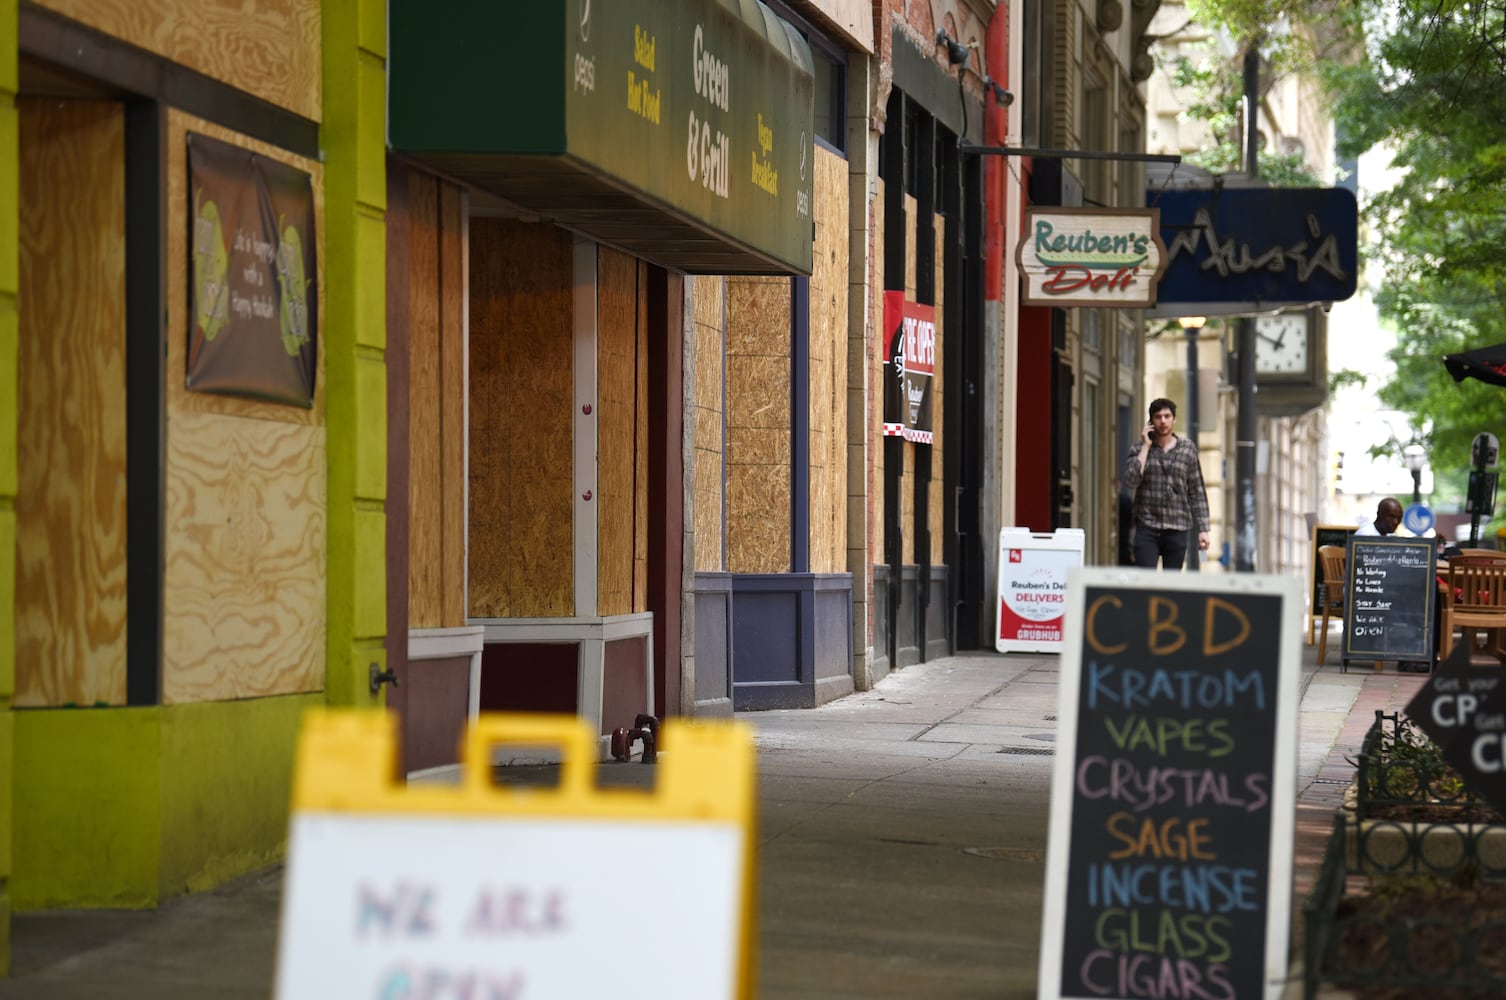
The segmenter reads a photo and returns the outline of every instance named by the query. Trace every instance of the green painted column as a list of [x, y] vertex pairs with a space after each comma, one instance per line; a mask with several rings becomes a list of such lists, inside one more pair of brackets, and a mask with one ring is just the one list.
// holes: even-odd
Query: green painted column
[[18, 120], [15, 101], [18, 85], [17, 0], [0, 0], [0, 975], [8, 975], [10, 967], [10, 878], [12, 863], [13, 730], [11, 708], [15, 685], [15, 642], [16, 498], [18, 490], [18, 317], [17, 310], [19, 241], [18, 230], [19, 167]]
[[386, 12], [384, 0], [325, 0], [323, 7], [323, 95], [321, 143], [325, 156], [325, 329], [329, 490], [327, 700], [333, 705], [382, 705], [385, 699], [369, 694], [369, 665], [385, 670], [385, 487], [386, 475], [385, 258]]

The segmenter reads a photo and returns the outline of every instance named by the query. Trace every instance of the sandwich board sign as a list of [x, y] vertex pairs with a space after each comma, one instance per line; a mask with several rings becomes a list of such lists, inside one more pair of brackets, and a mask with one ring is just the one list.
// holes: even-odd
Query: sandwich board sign
[[1303, 606], [1301, 582], [1292, 577], [1163, 573], [1091, 567], [1069, 573], [1060, 685], [1038, 985], [1040, 998], [1202, 997], [1276, 1000], [1287, 980], [1294, 819], [1297, 699]]
[[[653, 995], [691, 1000], [752, 997], [750, 894], [754, 753], [748, 729], [737, 723], [666, 722], [654, 789], [595, 787], [595, 734], [574, 716], [484, 715], [467, 732], [461, 785], [407, 787], [393, 780], [398, 758], [393, 718], [383, 712], [319, 709], [305, 716], [297, 751], [275, 993], [282, 1000], [340, 997], [486, 997], [496, 1000], [617, 995], [627, 983], [653, 983]], [[500, 788], [490, 782], [491, 750], [502, 744], [561, 747], [563, 759], [558, 787]], [[653, 904], [641, 913], [630, 912], [634, 900]]]
[[1085, 537], [1083, 529], [1058, 529], [1052, 533], [1037, 533], [1021, 527], [1001, 528], [998, 559], [997, 591], [999, 603], [998, 624], [995, 646], [998, 652], [1059, 652], [1061, 648], [1068, 571], [1083, 564]]

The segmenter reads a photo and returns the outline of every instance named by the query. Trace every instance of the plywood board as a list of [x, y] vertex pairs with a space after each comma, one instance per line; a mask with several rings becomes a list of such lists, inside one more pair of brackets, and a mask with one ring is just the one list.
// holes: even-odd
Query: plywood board
[[[409, 174], [409, 374], [409, 624], [409, 628], [440, 628], [442, 620], [441, 554], [443, 549], [442, 484], [442, 436], [440, 418], [441, 375], [439, 286], [440, 278], [439, 179], [416, 170]], [[400, 220], [389, 219], [389, 225], [401, 224]]]
[[[640, 262], [637, 269], [638, 287], [638, 304], [636, 334], [637, 361], [635, 386], [637, 419], [635, 424], [636, 444], [634, 550], [632, 612], [640, 613], [649, 611], [648, 573], [649, 567], [649, 439], [650, 413], [648, 393], [649, 354], [647, 338], [650, 334], [648, 319], [648, 269]], [[667, 363], [679, 366], [681, 362], [677, 351], [670, 351]], [[660, 338], [668, 336], [667, 330], [654, 331]], [[678, 336], [671, 341], [680, 342]]]
[[170, 0], [132, 0], [128, 4], [91, 0], [37, 0], [41, 6], [250, 93], [317, 122], [322, 116], [321, 5], [319, 0]]
[[636, 427], [639, 417], [636, 404], [638, 287], [636, 258], [602, 246], [598, 252], [598, 337], [597, 462], [598, 612], [603, 615], [626, 615], [632, 610], [635, 547], [637, 440]]
[[479, 217], [470, 220], [470, 295], [469, 614], [476, 617], [556, 617], [574, 615], [572, 508], [573, 265], [571, 235], [553, 226]]
[[724, 507], [725, 367], [724, 344], [725, 306], [725, 278], [718, 276], [700, 276], [688, 279], [692, 284], [694, 327], [694, 493], [695, 571], [718, 572], [724, 570]]
[[321, 690], [325, 680], [327, 515], [325, 429], [292, 423], [227, 418], [212, 413], [175, 414], [168, 449], [169, 474], [165, 515], [172, 528], [166, 537], [163, 600], [168, 612], [164, 625], [163, 701], [167, 704], [266, 696]]
[[[791, 571], [789, 438], [791, 395], [790, 284], [788, 278], [729, 278], [727, 335], [728, 435], [727, 472], [728, 570], [738, 573], [781, 573]], [[740, 442], [777, 440], [785, 441], [783, 451], [765, 455], [755, 446], [738, 447]], [[771, 432], [759, 439], [749, 436], [756, 431]]]
[[463, 196], [459, 187], [417, 170], [408, 175], [409, 216], [406, 220], [389, 217], [388, 226], [407, 225], [409, 230], [409, 463], [409, 588], [410, 628], [456, 627], [464, 624], [465, 541], [464, 428], [465, 348], [465, 266]]
[[438, 404], [439, 410], [442, 489], [440, 505], [442, 523], [440, 587], [441, 627], [465, 626], [466, 510], [465, 472], [467, 339], [466, 312], [468, 249], [466, 242], [465, 200], [463, 190], [451, 182], [439, 183], [440, 256], [439, 284], [441, 383]]
[[848, 165], [846, 160], [821, 148], [815, 151], [814, 195], [816, 232], [813, 250], [813, 271], [810, 282], [809, 340], [810, 344], [809, 401], [811, 430], [810, 453], [810, 571], [829, 574], [846, 570], [846, 527], [847, 471], [846, 467], [848, 290]]
[[[181, 702], [317, 691], [323, 686], [327, 528], [327, 465], [325, 461], [325, 355], [321, 343], [313, 407], [306, 409], [236, 397], [188, 392], [184, 386], [188, 332], [187, 157], [168, 156], [168, 234], [167, 465], [165, 473], [169, 531], [165, 540], [163, 700]], [[188, 130], [230, 142], [305, 171], [312, 176], [321, 288], [325, 278], [323, 165], [173, 110], [168, 116], [168, 147], [183, 150]], [[245, 549], [264, 545], [265, 556], [249, 562]], [[325, 336], [324, 296], [320, 295], [318, 330]], [[257, 595], [274, 595], [258, 613]]]
[[119, 103], [16, 100], [19, 125], [19, 311], [15, 617], [15, 706], [122, 705], [126, 697], [126, 452], [124, 160], [124, 112]]

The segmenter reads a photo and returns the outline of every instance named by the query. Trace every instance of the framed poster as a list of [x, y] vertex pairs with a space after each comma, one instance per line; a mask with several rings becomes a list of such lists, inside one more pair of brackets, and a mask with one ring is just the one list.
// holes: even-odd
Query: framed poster
[[191, 391], [235, 395], [312, 408], [317, 368], [318, 271], [313, 191], [310, 174], [237, 146], [189, 132], [190, 318], [186, 386]]

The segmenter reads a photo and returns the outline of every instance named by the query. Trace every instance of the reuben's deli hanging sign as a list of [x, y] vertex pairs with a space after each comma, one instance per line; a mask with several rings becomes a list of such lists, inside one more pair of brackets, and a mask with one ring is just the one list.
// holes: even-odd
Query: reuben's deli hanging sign
[[250, 397], [309, 408], [313, 405], [317, 362], [317, 259], [312, 183], [309, 174], [236, 146], [191, 133], [188, 140], [189, 163], [191, 265], [190, 300], [191, 316], [186, 383], [189, 390]]
[[884, 436], [900, 436], [911, 442], [930, 445], [933, 438], [932, 411], [932, 384], [937, 356], [935, 307], [906, 300], [903, 291], [885, 291], [882, 355], [884, 359]]
[[1039, 306], [1081, 306], [1105, 308], [1139, 308], [1155, 305], [1157, 285], [1166, 265], [1166, 251], [1159, 234], [1159, 210], [1049, 208], [1026, 210], [1026, 229], [1018, 247], [1016, 260], [1024, 280], [1023, 304]]

